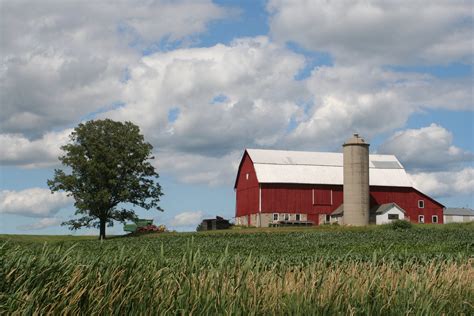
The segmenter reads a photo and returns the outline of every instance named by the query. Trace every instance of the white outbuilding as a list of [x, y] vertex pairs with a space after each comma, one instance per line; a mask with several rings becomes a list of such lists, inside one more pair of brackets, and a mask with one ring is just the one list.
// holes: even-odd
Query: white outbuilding
[[395, 220], [405, 220], [406, 212], [399, 206], [395, 203], [388, 203], [386, 204], [379, 205], [371, 209], [370, 215], [372, 218], [371, 222], [375, 222], [376, 225], [386, 224], [390, 223]]
[[445, 224], [450, 223], [469, 222], [474, 221], [474, 210], [467, 208], [446, 208], [443, 213], [444, 215], [444, 222]]
[[[406, 211], [399, 206], [395, 203], [387, 203], [385, 204], [377, 205], [370, 210], [369, 223], [379, 225], [386, 224], [390, 223], [395, 220], [403, 220], [407, 219]], [[344, 224], [343, 219], [343, 204], [335, 210], [335, 211], [331, 213], [330, 217], [327, 217], [326, 223], [335, 223]]]

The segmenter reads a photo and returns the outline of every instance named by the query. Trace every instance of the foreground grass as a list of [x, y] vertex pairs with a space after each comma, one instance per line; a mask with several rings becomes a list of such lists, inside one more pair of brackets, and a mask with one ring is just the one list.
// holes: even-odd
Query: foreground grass
[[51, 240], [45, 243], [26, 238], [20, 240], [10, 236], [0, 236], [0, 309], [0, 314], [129, 314], [338, 314], [472, 314], [474, 291], [474, 231], [472, 225], [458, 225], [441, 229], [425, 227], [401, 232], [384, 229], [315, 229], [239, 232], [180, 234], [169, 234], [132, 238], [115, 238], [102, 243], [94, 240]]

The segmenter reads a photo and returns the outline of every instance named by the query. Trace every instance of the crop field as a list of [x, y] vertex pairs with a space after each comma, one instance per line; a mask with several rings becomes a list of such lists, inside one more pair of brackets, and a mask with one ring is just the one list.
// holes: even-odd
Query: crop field
[[424, 225], [405, 230], [393, 230], [387, 227], [352, 228], [248, 229], [203, 233], [167, 233], [134, 237], [115, 237], [102, 242], [88, 238], [66, 237], [35, 237], [0, 235], [0, 314], [166, 314], [231, 315], [290, 314], [345, 314], [384, 315], [415, 314], [430, 315], [453, 314], [474, 315], [474, 223], [453, 225]]

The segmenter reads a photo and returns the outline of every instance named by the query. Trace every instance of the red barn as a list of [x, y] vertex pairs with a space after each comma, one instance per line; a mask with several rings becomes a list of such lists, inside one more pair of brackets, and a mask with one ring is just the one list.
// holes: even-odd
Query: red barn
[[[343, 153], [307, 152], [251, 149], [246, 149], [239, 166], [234, 188], [236, 193], [236, 224], [262, 227], [266, 227], [274, 223], [300, 223], [310, 222], [317, 225], [337, 220], [343, 203]], [[379, 210], [394, 210], [393, 214], [388, 213], [388, 219], [397, 219], [399, 215], [415, 223], [443, 223], [443, 205], [413, 187], [409, 178], [400, 162], [392, 155], [369, 155], [370, 206], [376, 216], [382, 216]], [[389, 204], [396, 204], [392, 209]]]

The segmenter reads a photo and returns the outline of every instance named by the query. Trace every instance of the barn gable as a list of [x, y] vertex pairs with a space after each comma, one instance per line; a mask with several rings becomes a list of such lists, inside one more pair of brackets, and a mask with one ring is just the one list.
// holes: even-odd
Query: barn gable
[[[244, 182], [245, 179], [245, 185], [246, 187], [248, 183], [247, 180], [250, 180], [250, 182], [252, 186], [257, 185], [258, 187], [258, 181], [254, 166], [254, 164], [247, 151], [244, 151], [244, 153], [239, 164], [239, 165], [236, 178], [234, 184], [234, 189], [238, 188], [239, 184]], [[247, 174], [248, 173], [250, 178], [252, 179], [247, 179], [246, 173]]]
[[[234, 189], [236, 192], [236, 216], [246, 216], [255, 213], [259, 210], [260, 189], [253, 163], [248, 154], [245, 151], [241, 160], [235, 182]], [[252, 222], [248, 218], [247, 223]]]

